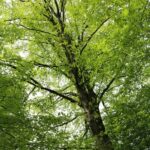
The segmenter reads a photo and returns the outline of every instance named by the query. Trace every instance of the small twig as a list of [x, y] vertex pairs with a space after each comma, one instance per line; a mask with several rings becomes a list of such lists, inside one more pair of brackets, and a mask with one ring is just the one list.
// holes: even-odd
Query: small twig
[[62, 123], [55, 126], [53, 127], [55, 128], [66, 125], [70, 123], [79, 117], [81, 115], [78, 115], [76, 116], [70, 120]]
[[24, 99], [23, 102], [25, 102], [34, 91], [36, 88], [34, 85], [33, 88], [31, 90]]
[[16, 137], [10, 133], [4, 130], [2, 126], [0, 126], [0, 130], [11, 137], [15, 139], [16, 139]]

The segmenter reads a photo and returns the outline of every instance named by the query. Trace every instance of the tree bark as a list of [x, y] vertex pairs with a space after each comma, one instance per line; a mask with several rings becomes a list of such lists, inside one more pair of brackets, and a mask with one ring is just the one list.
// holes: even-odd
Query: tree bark
[[85, 88], [79, 86], [78, 88], [78, 92], [80, 96], [81, 106], [84, 110], [87, 121], [88, 124], [92, 134], [95, 139], [95, 144], [96, 150], [113, 150], [113, 147], [111, 141], [109, 137], [105, 132], [105, 127], [102, 120], [99, 109], [99, 106], [96, 99], [96, 95], [93, 91], [92, 89], [89, 89], [87, 93], [87, 87]]
[[96, 149], [99, 150], [113, 150], [112, 144], [109, 137], [105, 132], [105, 127], [102, 120], [99, 110], [98, 105], [93, 104], [91, 103], [88, 108], [84, 108], [86, 112], [86, 115], [89, 126], [93, 136], [96, 138]]

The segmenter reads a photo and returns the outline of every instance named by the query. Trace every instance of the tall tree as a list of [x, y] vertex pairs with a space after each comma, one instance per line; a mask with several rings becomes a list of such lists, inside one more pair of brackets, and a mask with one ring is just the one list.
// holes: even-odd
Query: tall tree
[[7, 12], [2, 17], [1, 31], [2, 31], [1, 39], [4, 44], [1, 56], [1, 64], [12, 68], [18, 73], [21, 79], [34, 87], [42, 91], [46, 91], [53, 95], [53, 100], [59, 98], [67, 101], [73, 105], [77, 105], [84, 113], [85, 118], [86, 130], [90, 129], [91, 134], [95, 138], [96, 148], [94, 149], [109, 150], [114, 149], [110, 138], [106, 130], [99, 107], [100, 102], [105, 105], [104, 99], [113, 96], [114, 88], [112, 87], [121, 85], [125, 88], [128, 88], [127, 83], [135, 84], [142, 74], [142, 70], [148, 62], [145, 62], [147, 50], [147, 30], [148, 26], [147, 22], [148, 12], [148, 1], [142, 0], [140, 2], [134, 1], [115, 0], [110, 1], [96, 0], [78, 0], [74, 1], [68, 0], [48, 0], [26, 1], [12, 1], [8, 2], [2, 1], [4, 7], [3, 10]]

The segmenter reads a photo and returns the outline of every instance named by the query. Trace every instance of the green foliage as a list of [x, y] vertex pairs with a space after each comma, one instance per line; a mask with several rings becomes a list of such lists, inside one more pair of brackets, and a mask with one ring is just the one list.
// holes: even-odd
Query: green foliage
[[[34, 1], [18, 0], [0, 0], [0, 20], [0, 149], [8, 150], [15, 149], [27, 150], [48, 149], [54, 150], [59, 149], [94, 149], [94, 138], [92, 138], [91, 133], [86, 124], [85, 110], [81, 109], [80, 94], [77, 88], [77, 84], [81, 85], [86, 92], [94, 91], [97, 97], [96, 101], [97, 105], [103, 101], [109, 108], [104, 118], [107, 131], [111, 137], [116, 150], [137, 149], [141, 149], [146, 150], [150, 147], [149, 143], [150, 139], [149, 134], [150, 126], [149, 109], [149, 55], [149, 40], [148, 36], [149, 24], [149, 0], [132, 0], [128, 1], [124, 0], [73, 0], [55, 0], [38, 0]], [[65, 9], [65, 16], [61, 18], [57, 17], [58, 13], [56, 2], [58, 2], [59, 8], [64, 1]], [[73, 76], [78, 71], [78, 80]], [[63, 6], [61, 6], [61, 13], [63, 13]]]
[[[11, 76], [5, 73], [6, 74], [0, 74], [0, 149], [15, 149], [18, 147], [22, 148], [25, 147], [26, 141], [30, 136], [28, 129], [27, 130], [26, 126], [28, 123], [28, 122], [25, 118], [23, 102], [25, 98], [25, 93], [23, 84], [20, 83], [15, 77], [11, 77]], [[27, 132], [28, 130], [28, 134]]]
[[149, 124], [150, 120], [149, 113], [149, 109], [150, 105], [149, 100], [149, 93], [150, 87], [148, 86], [143, 86], [138, 92], [135, 97], [136, 90], [135, 93], [128, 96], [125, 96], [121, 97], [121, 102], [119, 98], [113, 102], [112, 107], [109, 112], [108, 116], [106, 120], [108, 131], [112, 137], [114, 143], [116, 148], [116, 150], [124, 150], [129, 149], [133, 150], [140, 149], [147, 149], [150, 147], [149, 143], [150, 137], [150, 129]]

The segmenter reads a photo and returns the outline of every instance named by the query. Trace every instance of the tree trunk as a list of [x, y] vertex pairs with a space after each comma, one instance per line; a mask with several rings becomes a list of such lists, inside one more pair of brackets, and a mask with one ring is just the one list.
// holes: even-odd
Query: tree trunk
[[96, 138], [95, 142], [96, 146], [95, 150], [113, 150], [113, 147], [109, 137], [105, 132], [105, 127], [102, 120], [99, 110], [99, 104], [97, 101], [97, 97], [90, 85], [88, 81], [89, 81], [89, 76], [87, 75], [79, 75], [79, 71], [77, 67], [73, 67], [75, 68], [72, 68], [71, 72], [74, 77], [75, 81], [75, 85], [79, 95], [81, 105], [80, 105], [84, 110], [86, 119], [90, 129], [94, 138]]
[[99, 106], [97, 102], [95, 93], [91, 90], [87, 92], [83, 87], [79, 87], [81, 88], [78, 88], [79, 96], [80, 94], [81, 107], [84, 109], [87, 121], [88, 124], [92, 134], [95, 139], [96, 143], [95, 141], [96, 146], [96, 150], [113, 150], [113, 147], [109, 137], [105, 132], [105, 127], [102, 120], [99, 109]]
[[89, 125], [90, 128], [93, 136], [96, 138], [96, 149], [99, 150], [113, 150], [112, 144], [109, 137], [105, 132], [105, 128], [103, 123], [102, 120], [102, 119], [99, 112], [98, 106], [92, 105], [87, 109], [86, 114]]
[[[95, 110], [94, 110], [88, 114], [89, 124], [91, 131], [93, 135], [96, 139], [96, 149], [99, 150], [113, 150], [112, 144], [109, 137], [105, 132], [105, 128], [103, 123], [102, 120], [102, 119], [99, 113], [99, 109], [95, 107]], [[94, 109], [94, 106], [93, 107]]]

